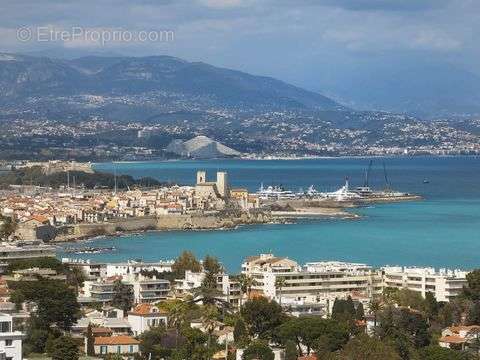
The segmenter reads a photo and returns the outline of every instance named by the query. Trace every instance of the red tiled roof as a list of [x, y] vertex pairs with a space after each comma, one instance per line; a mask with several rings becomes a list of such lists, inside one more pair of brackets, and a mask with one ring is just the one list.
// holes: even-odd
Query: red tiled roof
[[467, 341], [463, 338], [458, 336], [452, 335], [454, 336], [445, 336], [440, 338], [439, 341], [440, 342], [444, 343], [461, 344], [466, 342]]
[[160, 310], [153, 305], [147, 303], [143, 303], [138, 305], [129, 314], [142, 316], [146, 315], [155, 314], [163, 315], [167, 314], [164, 311]]
[[94, 344], [97, 345], [133, 345], [140, 344], [140, 342], [132, 337], [128, 336], [114, 336], [110, 337], [96, 337], [94, 340]]
[[48, 222], [48, 218], [43, 215], [38, 214], [31, 216], [29, 220], [35, 220], [41, 223], [43, 223]]

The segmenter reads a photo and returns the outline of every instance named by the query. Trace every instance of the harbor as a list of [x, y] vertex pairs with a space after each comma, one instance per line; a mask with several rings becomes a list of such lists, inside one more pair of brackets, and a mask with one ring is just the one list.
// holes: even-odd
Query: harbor
[[[422, 201], [407, 201], [383, 203], [367, 203], [352, 208], [344, 201], [343, 210], [359, 216], [354, 219], [345, 219], [338, 217], [293, 218], [279, 223], [256, 224], [212, 231], [186, 231], [182, 230], [150, 231], [137, 235], [110, 236], [93, 240], [89, 245], [98, 247], [115, 246], [117, 250], [111, 253], [77, 255], [81, 258], [90, 258], [105, 261], [124, 261], [137, 258], [152, 260], [163, 258], [175, 258], [184, 249], [190, 249], [200, 257], [213, 252], [220, 258], [227, 268], [235, 270], [238, 265], [238, 256], [247, 256], [254, 252], [273, 252], [308, 262], [313, 253], [323, 259], [335, 259], [370, 263], [374, 265], [393, 264], [441, 266], [471, 268], [478, 266], [478, 228], [480, 224], [480, 189], [476, 184], [476, 175], [480, 170], [479, 158], [470, 157], [385, 158], [388, 165], [389, 179], [392, 188], [422, 195]], [[352, 187], [363, 186], [365, 166], [369, 159], [335, 159], [280, 161], [243, 161], [239, 160], [211, 161], [160, 162], [117, 164], [118, 172], [136, 176], [143, 174], [181, 183], [188, 183], [199, 166], [210, 172], [216, 171], [219, 166], [228, 172], [232, 188], [244, 188], [251, 193], [257, 193], [262, 178], [272, 184], [274, 179], [280, 179], [285, 188], [292, 189], [307, 188], [312, 184], [324, 184], [326, 191], [335, 191], [347, 173]], [[383, 171], [373, 169], [369, 182], [372, 189], [384, 189]], [[112, 168], [110, 164], [94, 164], [97, 170], [108, 171]], [[430, 179], [430, 184], [424, 184], [423, 179]], [[331, 201], [323, 201], [325, 207]]]
[[[54, 168], [59, 177], [65, 177], [65, 183], [57, 188], [28, 185], [12, 185], [4, 191], [5, 196], [1, 200], [3, 215], [8, 216], [16, 221], [16, 229], [10, 236], [12, 240], [36, 240], [61, 242], [86, 239], [103, 235], [111, 236], [151, 230], [179, 231], [231, 229], [244, 225], [288, 223], [300, 218], [311, 219], [359, 219], [360, 215], [349, 210], [378, 202], [386, 203], [422, 199], [418, 195], [392, 190], [384, 161], [383, 166], [385, 185], [382, 191], [370, 186], [370, 175], [372, 164], [370, 160], [362, 186], [351, 187], [349, 177], [345, 177], [345, 184], [335, 191], [317, 191], [312, 184], [306, 191], [300, 190], [296, 192], [277, 185], [263, 186], [255, 192], [243, 187], [237, 187], [232, 184], [229, 172], [217, 170], [214, 175], [205, 170], [196, 170], [195, 185], [167, 185], [119, 189], [119, 178], [115, 164], [113, 171], [113, 189], [88, 188], [70, 180], [70, 171], [63, 171], [65, 167], [81, 167], [82, 164], [45, 163], [35, 171], [49, 173]], [[98, 174], [88, 165], [93, 177]]]

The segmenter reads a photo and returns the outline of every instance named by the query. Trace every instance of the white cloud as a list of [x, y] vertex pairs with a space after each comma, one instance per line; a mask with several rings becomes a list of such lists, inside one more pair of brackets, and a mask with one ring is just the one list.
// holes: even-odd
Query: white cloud
[[198, 2], [202, 5], [212, 8], [226, 9], [231, 8], [241, 7], [248, 6], [252, 4], [252, 1], [248, 0], [198, 0]]
[[421, 48], [431, 50], [450, 51], [459, 50], [462, 46], [462, 42], [440, 31], [432, 29], [425, 29], [419, 31], [414, 38], [412, 42], [412, 46], [416, 48]]

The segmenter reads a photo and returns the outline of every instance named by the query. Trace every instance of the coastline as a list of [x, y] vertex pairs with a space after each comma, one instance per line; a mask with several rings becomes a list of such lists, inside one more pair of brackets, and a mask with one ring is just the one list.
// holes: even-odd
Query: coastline
[[161, 163], [201, 161], [203, 160], [208, 161], [214, 160], [219, 161], [238, 160], [247, 162], [250, 161], [290, 161], [313, 160], [324, 160], [347, 159], [374, 159], [383, 158], [387, 159], [406, 158], [449, 158], [466, 157], [471, 158], [480, 157], [480, 154], [383, 154], [375, 155], [363, 154], [363, 155], [313, 156], [297, 156], [293, 157], [285, 156], [276, 156], [254, 157], [243, 156], [237, 157], [213, 158], [204, 159], [198, 158], [181, 158], [163, 159], [129, 160], [110, 160], [91, 162], [92, 166], [104, 164], [124, 164], [147, 163]]
[[210, 215], [204, 216], [182, 215], [172, 215], [137, 217], [113, 220], [108, 222], [84, 224], [78, 224], [62, 227], [52, 243], [62, 243], [86, 241], [98, 238], [119, 237], [148, 232], [189, 231], [195, 232], [200, 231], [232, 230], [242, 226], [270, 224], [289, 224], [292, 219], [306, 218], [311, 219], [358, 219], [362, 216], [336, 208], [317, 208], [315, 209], [297, 209], [293, 211], [278, 211], [247, 213], [243, 213], [239, 216], [232, 216]]
[[115, 219], [106, 222], [94, 223], [82, 223], [60, 227], [55, 238], [51, 243], [61, 243], [85, 241], [101, 237], [118, 237], [148, 232], [189, 231], [233, 230], [241, 226], [271, 224], [290, 224], [297, 219], [324, 219], [357, 220], [362, 218], [362, 216], [347, 210], [361, 207], [367, 204], [379, 203], [379, 204], [421, 200], [424, 198], [415, 194], [402, 197], [382, 197], [366, 199], [359, 201], [335, 202], [326, 201], [320, 206], [317, 202], [299, 201], [280, 201], [285, 206], [275, 210], [265, 211], [259, 210], [251, 212], [206, 214], [193, 214], [150, 216]]

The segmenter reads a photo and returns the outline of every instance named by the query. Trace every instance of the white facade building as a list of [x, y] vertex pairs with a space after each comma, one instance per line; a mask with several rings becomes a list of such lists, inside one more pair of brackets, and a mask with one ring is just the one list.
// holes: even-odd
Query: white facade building
[[205, 277], [205, 273], [201, 272], [196, 272], [186, 271], [183, 279], [175, 279], [175, 289], [177, 293], [181, 295], [189, 293], [196, 288], [200, 287]]
[[149, 263], [145, 263], [140, 261], [127, 261], [129, 262], [117, 263], [110, 263], [106, 264], [106, 276], [127, 276], [131, 274], [139, 274], [144, 271], [170, 272], [172, 271], [172, 266], [174, 263], [174, 261], [162, 261]]
[[[310, 263], [302, 268], [295, 261], [285, 258], [279, 258], [269, 254], [247, 258], [242, 267], [242, 272], [256, 281], [253, 289], [261, 292], [265, 296], [275, 300], [290, 298], [301, 300], [316, 296], [318, 300], [327, 299], [343, 298], [354, 292], [369, 295], [382, 292], [382, 283], [380, 275], [367, 265], [336, 262], [324, 262]], [[282, 286], [278, 285], [283, 282]]]
[[18, 331], [13, 331], [13, 321], [12, 316], [5, 314], [0, 314], [0, 359], [11, 360], [23, 360], [22, 351], [22, 341], [24, 337], [24, 334]]
[[54, 246], [46, 245], [40, 241], [32, 241], [30, 242], [5, 243], [1, 243], [0, 248], [0, 262], [7, 262], [17, 260], [29, 259], [43, 257], [54, 257], [56, 254], [56, 250]]
[[415, 291], [420, 292], [424, 298], [427, 292], [431, 292], [438, 301], [447, 302], [459, 295], [464, 287], [467, 283], [466, 276], [468, 272], [457, 270], [440, 269], [438, 272], [433, 268], [399, 267], [384, 267], [382, 270], [384, 287], [400, 288], [404, 288]]
[[107, 264], [101, 263], [92, 262], [89, 260], [78, 259], [62, 258], [62, 263], [68, 264], [69, 266], [77, 268], [81, 270], [88, 280], [96, 280], [100, 278], [104, 278], [107, 277]]
[[167, 314], [161, 311], [155, 306], [148, 304], [138, 304], [132, 311], [128, 313], [128, 322], [130, 323], [132, 331], [134, 336], [138, 336], [149, 330], [154, 327], [160, 326], [162, 324], [166, 326], [168, 322]]
[[170, 283], [168, 280], [152, 278], [147, 278], [140, 275], [130, 279], [127, 276], [126, 282], [133, 285], [134, 297], [135, 303], [153, 303], [158, 302], [167, 298], [170, 291]]
[[112, 301], [115, 293], [114, 289], [115, 281], [119, 280], [124, 284], [130, 287], [133, 293], [135, 303], [153, 303], [166, 299], [171, 289], [169, 280], [150, 278], [137, 274], [131, 274], [128, 276], [119, 276], [109, 277], [102, 279], [98, 279], [95, 281], [85, 281], [82, 290], [82, 297], [89, 298], [93, 301], [105, 303]]
[[467, 284], [466, 271], [441, 269], [437, 271], [433, 268], [397, 267], [384, 267], [378, 270], [366, 264], [331, 261], [307, 263], [302, 267], [294, 261], [287, 258], [276, 257], [271, 254], [263, 254], [247, 258], [242, 265], [242, 272], [253, 278], [256, 282], [252, 289], [257, 291], [269, 298], [277, 300], [291, 298], [299, 300], [305, 300], [315, 295], [319, 300], [328, 299], [343, 298], [353, 294], [368, 298], [381, 293], [388, 287], [418, 291], [424, 298], [427, 292], [431, 292], [438, 301], [449, 301], [460, 294], [463, 288]]

